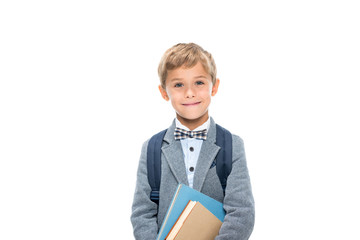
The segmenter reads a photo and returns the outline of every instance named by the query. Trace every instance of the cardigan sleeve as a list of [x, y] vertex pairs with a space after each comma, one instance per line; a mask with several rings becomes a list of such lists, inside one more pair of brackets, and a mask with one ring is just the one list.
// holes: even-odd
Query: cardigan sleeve
[[133, 226], [134, 235], [136, 240], [151, 240], [156, 239], [157, 234], [158, 230], [157, 219], [157, 204], [150, 200], [150, 196], [151, 188], [148, 182], [147, 173], [147, 158], [146, 154], [148, 141], [143, 144], [137, 174], [137, 179], [135, 192], [132, 207], [131, 221]]
[[223, 205], [226, 213], [224, 221], [218, 235], [214, 240], [245, 240], [249, 239], [254, 227], [255, 216], [254, 201], [251, 188], [250, 180], [247, 167], [245, 154], [243, 140], [239, 137], [233, 134], [233, 159], [232, 170], [227, 180], [227, 185], [224, 198]]

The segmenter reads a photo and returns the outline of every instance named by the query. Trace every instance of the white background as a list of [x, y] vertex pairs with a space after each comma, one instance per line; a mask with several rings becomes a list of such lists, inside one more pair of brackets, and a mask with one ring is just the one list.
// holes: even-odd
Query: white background
[[360, 9], [356, 1], [217, 1], [0, 1], [0, 239], [133, 239], [130, 218], [137, 166], [142, 143], [153, 134], [169, 126], [174, 116], [172, 106], [163, 100], [158, 92], [157, 66], [164, 51], [178, 42], [195, 42], [212, 53], [216, 61], [221, 82], [218, 95], [213, 98], [209, 113], [217, 122], [244, 139], [248, 163], [256, 205], [256, 225], [251, 240], [274, 239], [278, 240], [301, 239], [360, 239], [359, 227], [360, 217], [359, 175], [360, 145], [359, 87], [360, 75]]

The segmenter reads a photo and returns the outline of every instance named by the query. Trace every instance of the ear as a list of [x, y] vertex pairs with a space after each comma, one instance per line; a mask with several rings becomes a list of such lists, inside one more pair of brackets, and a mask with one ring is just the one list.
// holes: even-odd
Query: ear
[[220, 81], [219, 79], [216, 79], [216, 81], [212, 88], [211, 95], [211, 96], [215, 96], [218, 90], [219, 85]]
[[163, 99], [167, 101], [169, 100], [169, 97], [165, 89], [160, 85], [158, 87]]

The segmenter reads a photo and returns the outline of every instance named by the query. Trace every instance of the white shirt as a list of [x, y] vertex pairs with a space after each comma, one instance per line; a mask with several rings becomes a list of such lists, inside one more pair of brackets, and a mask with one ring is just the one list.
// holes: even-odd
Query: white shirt
[[[181, 142], [186, 170], [188, 181], [191, 188], [193, 187], [193, 182], [194, 174], [196, 169], [196, 165], [198, 160], [203, 140], [201, 140], [193, 138], [188, 138], [186, 139], [180, 140]], [[210, 116], [207, 121], [202, 125], [193, 130], [194, 131], [200, 131], [205, 129], [209, 130], [210, 122]], [[183, 125], [182, 125], [180, 121], [176, 118], [175, 120], [176, 124], [176, 127], [184, 129], [188, 131], [190, 131], [190, 129]]]

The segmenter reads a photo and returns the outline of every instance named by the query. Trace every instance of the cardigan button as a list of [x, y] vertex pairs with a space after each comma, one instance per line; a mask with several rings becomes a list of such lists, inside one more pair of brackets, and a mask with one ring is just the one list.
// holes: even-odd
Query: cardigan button
[[195, 171], [194, 170], [194, 167], [190, 167], [189, 170], [191, 172]]
[[192, 152], [195, 150], [193, 149], [195, 148], [191, 147], [188, 149]]

